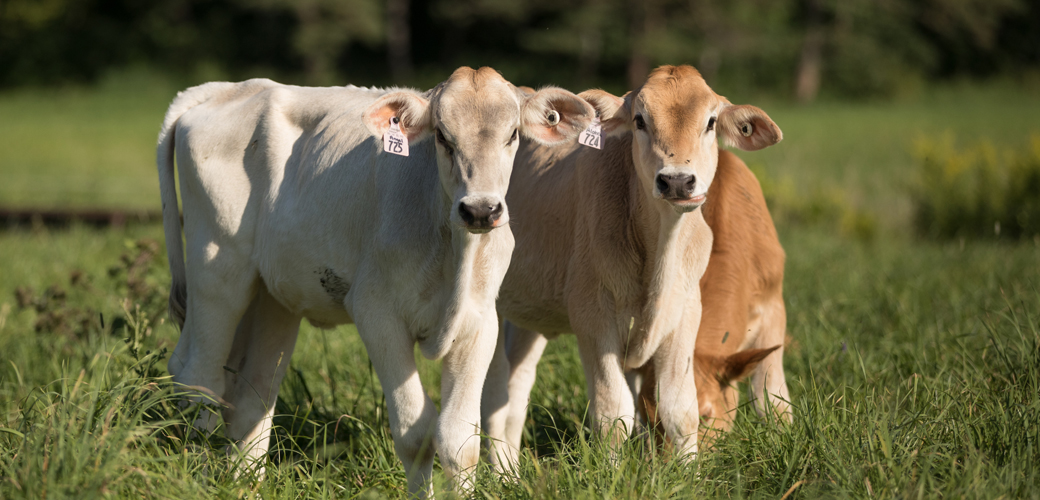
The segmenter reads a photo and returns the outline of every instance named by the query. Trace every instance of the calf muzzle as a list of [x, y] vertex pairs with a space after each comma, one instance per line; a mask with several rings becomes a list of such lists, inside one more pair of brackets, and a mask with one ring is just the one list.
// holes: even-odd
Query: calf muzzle
[[505, 206], [501, 201], [490, 199], [480, 199], [472, 201], [464, 201], [459, 203], [458, 208], [459, 215], [467, 230], [471, 232], [479, 233], [489, 231], [500, 225], [501, 218], [505, 211]]
[[687, 200], [692, 198], [696, 185], [696, 176], [688, 174], [658, 174], [656, 178], [656, 186], [662, 197], [667, 200]]

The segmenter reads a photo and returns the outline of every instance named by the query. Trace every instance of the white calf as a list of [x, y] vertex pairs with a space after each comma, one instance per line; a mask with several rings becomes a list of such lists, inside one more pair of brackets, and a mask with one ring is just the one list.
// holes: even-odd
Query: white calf
[[[571, 93], [550, 87], [532, 95], [520, 92], [491, 68], [461, 68], [432, 90], [294, 87], [265, 80], [207, 84], [182, 92], [169, 107], [159, 138], [158, 163], [172, 281], [170, 308], [183, 333], [168, 366], [176, 381], [222, 399], [226, 432], [253, 461], [266, 455], [275, 400], [294, 346], [301, 317], [323, 326], [355, 322], [386, 394], [395, 449], [404, 464], [411, 494], [426, 494], [432, 470], [433, 451], [439, 452], [445, 472], [465, 487], [479, 455], [480, 392], [499, 332], [494, 302], [514, 245], [510, 230], [492, 230], [508, 224], [505, 196], [520, 132], [539, 142], [557, 143], [574, 138], [591, 121], [593, 109]], [[441, 416], [421, 385], [412, 354], [416, 342], [426, 358], [444, 358]], [[186, 255], [182, 246], [173, 167], [174, 151], [179, 161]], [[209, 412], [195, 424], [212, 431], [218, 417]], [[401, 139], [407, 139], [408, 157], [386, 153], [383, 148], [404, 150]]]

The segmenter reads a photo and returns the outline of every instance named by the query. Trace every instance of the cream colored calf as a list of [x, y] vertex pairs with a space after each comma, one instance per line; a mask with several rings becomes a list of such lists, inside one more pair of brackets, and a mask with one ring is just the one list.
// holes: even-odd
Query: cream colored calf
[[[739, 398], [735, 382], [751, 374], [751, 395], [759, 415], [765, 415], [771, 407], [782, 419], [790, 421], [789, 398], [783, 366], [783, 350], [786, 334], [786, 315], [782, 292], [785, 257], [758, 181], [741, 159], [727, 151], [720, 151], [716, 174], [702, 209], [706, 222], [713, 232], [713, 246], [707, 269], [700, 282], [703, 312], [695, 347], [695, 377], [700, 418], [700, 447], [711, 443], [718, 434], [730, 429]], [[656, 385], [652, 363], [644, 367], [640, 401], [651, 427], [656, 421]]]
[[658, 414], [666, 433], [683, 456], [696, 453], [699, 420], [693, 368], [693, 351], [701, 315], [700, 281], [711, 253], [712, 235], [699, 208], [704, 203], [718, 163], [718, 139], [745, 150], [759, 149], [780, 141], [781, 132], [763, 111], [752, 106], [735, 106], [713, 92], [694, 68], [665, 66], [653, 71], [643, 86], [620, 99], [600, 90], [580, 94], [596, 108], [607, 136], [602, 150], [574, 145], [551, 147], [525, 143], [518, 154], [507, 199], [514, 217], [512, 227], [516, 241], [513, 258], [500, 292], [499, 311], [510, 323], [488, 373], [482, 404], [486, 431], [492, 439], [492, 460], [500, 466], [515, 461], [536, 365], [546, 341], [544, 337], [570, 332], [576, 333], [596, 427], [614, 444], [626, 438], [634, 425], [635, 403], [623, 373], [652, 362], [658, 377]]
[[[172, 281], [170, 308], [183, 333], [168, 365], [175, 381], [220, 398], [227, 433], [252, 460], [265, 456], [278, 387], [291, 357], [301, 317], [324, 326], [355, 321], [386, 395], [391, 431], [413, 495], [427, 493], [435, 450], [448, 476], [466, 486], [479, 455], [480, 390], [495, 347], [499, 325], [494, 301], [515, 243], [509, 230], [496, 230], [510, 221], [504, 199], [521, 133], [539, 143], [552, 144], [572, 139], [591, 121], [593, 108], [570, 93], [553, 87], [530, 95], [519, 91], [492, 69], [460, 68], [444, 83], [425, 93], [407, 89], [309, 88], [281, 85], [268, 80], [206, 84], [180, 93], [168, 111], [159, 137], [158, 162]], [[416, 342], [426, 358], [444, 358], [440, 416], [421, 384], [412, 354]], [[174, 151], [179, 163], [186, 247], [182, 250], [174, 174]], [[211, 430], [220, 418], [210, 413], [195, 424]], [[408, 141], [408, 157], [387, 153], [384, 148], [405, 152], [403, 137]]]

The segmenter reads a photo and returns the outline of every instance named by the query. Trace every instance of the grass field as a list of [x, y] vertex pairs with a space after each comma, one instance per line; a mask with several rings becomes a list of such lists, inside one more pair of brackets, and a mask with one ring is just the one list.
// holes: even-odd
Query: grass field
[[[759, 102], [784, 130], [785, 140], [774, 148], [740, 155], [792, 199], [834, 191], [887, 227], [872, 239], [845, 238], [828, 226], [782, 222], [779, 229], [788, 258], [785, 292], [791, 343], [785, 359], [795, 419], [788, 427], [760, 419], [742, 406], [733, 431], [687, 466], [633, 439], [614, 461], [582, 424], [588, 399], [573, 337], [552, 342], [542, 361], [532, 400], [519, 481], [505, 482], [483, 469], [475, 496], [483, 498], [779, 498], [790, 491], [790, 498], [1040, 498], [1040, 242], [921, 241], [906, 235], [910, 209], [906, 188], [913, 174], [914, 139], [950, 132], [963, 141], [988, 140], [1000, 147], [1018, 147], [1040, 128], [1040, 94], [1009, 85], [951, 87], [891, 103], [822, 103], [807, 107]], [[383, 397], [353, 327], [324, 331], [304, 324], [278, 406], [276, 444], [264, 482], [234, 475], [219, 438], [206, 443], [184, 437], [186, 417], [177, 411], [178, 392], [163, 375], [178, 332], [164, 321], [169, 278], [159, 225], [135, 225], [110, 230], [26, 228], [0, 231], [0, 498], [245, 498], [404, 497], [406, 480], [390, 440]], [[177, 88], [145, 75], [127, 75], [94, 88], [0, 93], [0, 206], [152, 208], [159, 206], [154, 163], [154, 141], [161, 116]], [[421, 376], [437, 401], [438, 364], [421, 361]]]
[[0, 174], [4, 181], [0, 185], [0, 208], [91, 208], [154, 209], [159, 207], [157, 174], [155, 168], [155, 143], [165, 110], [178, 89], [164, 81], [142, 74], [130, 74], [110, 79], [96, 88], [76, 88], [10, 91], [0, 94]]
[[[519, 482], [502, 482], [489, 473], [481, 474], [479, 496], [490, 498], [778, 497], [797, 484], [792, 498], [827, 496], [944, 498], [1038, 497], [1040, 487], [1040, 249], [1032, 242], [1015, 246], [990, 243], [915, 244], [899, 239], [860, 244], [809, 229], [791, 228], [782, 232], [789, 259], [786, 288], [792, 344], [785, 360], [795, 411], [794, 424], [786, 427], [759, 420], [749, 408], [741, 408], [735, 429], [693, 466], [684, 467], [633, 442], [615, 464], [582, 425], [587, 396], [573, 338], [555, 341], [542, 361], [526, 437], [527, 449]], [[324, 332], [305, 324], [279, 404], [279, 450], [263, 484], [231, 476], [219, 444], [184, 443], [166, 379], [149, 377], [165, 371], [162, 348], [172, 348], [177, 333], [161, 322], [166, 274], [162, 252], [136, 241], [162, 238], [159, 226], [138, 226], [123, 230], [12, 231], [0, 236], [0, 446], [0, 497], [188, 497], [205, 494], [231, 498], [256, 490], [266, 498], [402, 496], [405, 478], [391, 448], [382, 396], [355, 331], [350, 326]], [[53, 297], [42, 312], [17, 306], [12, 289], [31, 286], [36, 300], [54, 283], [64, 290], [64, 301]], [[69, 322], [34, 331], [34, 323], [56, 312]], [[436, 364], [422, 363], [426, 386], [438, 387]], [[136, 293], [125, 282], [134, 273], [144, 285]], [[146, 307], [122, 307], [126, 295]]]
[[[873, 215], [883, 227], [901, 231], [908, 226], [910, 206], [905, 189], [914, 166], [913, 147], [915, 140], [947, 133], [966, 143], [985, 138], [999, 147], [1021, 147], [1033, 132], [1040, 133], [1040, 91], [1026, 85], [999, 83], [982, 86], [966, 84], [932, 89], [896, 101], [859, 103], [821, 102], [807, 107], [728, 94], [736, 102], [748, 102], [763, 107], [785, 132], [782, 144], [755, 153], [741, 153], [745, 161], [789, 191], [784, 202], [826, 193], [846, 198], [849, 206]], [[144, 71], [114, 74], [95, 88], [9, 91], [0, 95], [0, 207], [69, 208], [97, 207], [155, 209], [159, 206], [154, 146], [160, 123], [170, 101], [185, 84], [175, 84]], [[725, 96], [726, 89], [714, 89]]]

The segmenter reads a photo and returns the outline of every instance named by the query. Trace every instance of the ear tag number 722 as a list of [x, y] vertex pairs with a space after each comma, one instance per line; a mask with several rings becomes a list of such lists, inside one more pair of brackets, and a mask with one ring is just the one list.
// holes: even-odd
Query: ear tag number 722
[[384, 151], [393, 154], [404, 156], [408, 156], [409, 152], [407, 136], [401, 131], [398, 117], [395, 116], [390, 119], [390, 126], [384, 134], [383, 139]]
[[579, 143], [583, 145], [597, 149], [602, 149], [602, 128], [599, 116], [596, 116], [585, 130], [579, 135]]

